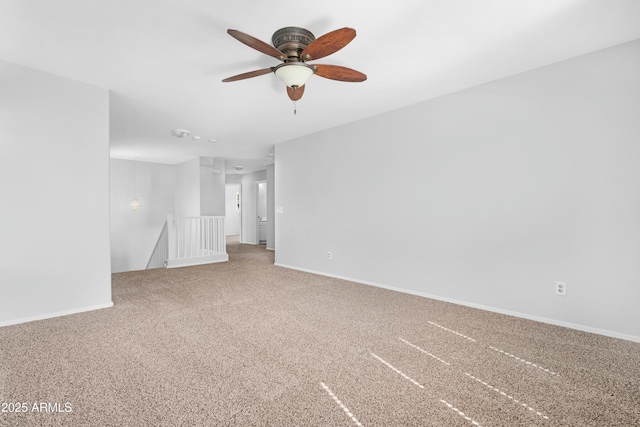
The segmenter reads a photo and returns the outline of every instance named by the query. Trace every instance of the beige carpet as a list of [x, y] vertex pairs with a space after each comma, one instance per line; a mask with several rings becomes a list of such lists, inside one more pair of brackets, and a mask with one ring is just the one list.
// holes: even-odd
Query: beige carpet
[[114, 308], [0, 328], [0, 399], [4, 410], [26, 409], [24, 413], [0, 412], [0, 426], [479, 426], [640, 426], [640, 344], [604, 337], [273, 266], [273, 253], [261, 247], [230, 243], [228, 263], [168, 270], [162, 269], [113, 275]]

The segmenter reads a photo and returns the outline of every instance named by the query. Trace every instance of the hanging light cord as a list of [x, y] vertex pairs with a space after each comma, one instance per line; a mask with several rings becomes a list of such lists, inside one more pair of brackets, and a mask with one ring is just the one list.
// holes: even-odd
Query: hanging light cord
[[134, 158], [134, 178], [133, 182], [134, 186], [134, 199], [137, 199], [136, 182], [136, 162]]

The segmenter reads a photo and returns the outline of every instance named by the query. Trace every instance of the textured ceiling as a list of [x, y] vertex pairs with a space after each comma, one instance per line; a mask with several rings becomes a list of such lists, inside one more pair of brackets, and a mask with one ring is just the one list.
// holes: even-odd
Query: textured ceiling
[[[201, 155], [228, 159], [228, 168], [241, 163], [247, 171], [258, 169], [269, 163], [274, 144], [539, 67], [604, 48], [640, 38], [640, 0], [548, 0], [526, 1], [498, 0], [404, 0], [365, 2], [326, 0], [306, 3], [290, 0], [267, 2], [241, 0], [214, 2], [210, 0], [3, 0], [0, 4], [0, 59], [111, 89], [111, 156], [173, 164]], [[297, 104], [297, 115], [281, 81], [272, 74], [225, 84], [220, 80], [240, 73], [276, 65], [280, 62], [242, 44], [225, 33], [228, 28], [240, 30], [270, 44], [273, 31], [286, 26], [302, 26], [318, 36], [342, 27], [355, 27], [358, 36], [341, 51], [315, 62], [346, 66], [364, 72], [369, 78], [363, 83], [344, 83], [311, 76], [303, 98]], [[173, 128], [186, 128], [203, 139], [177, 139], [170, 134]]]

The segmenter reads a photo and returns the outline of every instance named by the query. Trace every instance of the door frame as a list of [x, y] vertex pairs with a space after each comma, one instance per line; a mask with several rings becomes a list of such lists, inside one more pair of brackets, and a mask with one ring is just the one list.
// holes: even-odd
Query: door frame
[[[267, 198], [268, 188], [268, 184], [266, 180], [261, 180], [259, 181], [255, 181], [255, 210], [256, 232], [256, 244], [260, 246], [260, 218], [258, 214], [259, 210], [260, 194], [259, 188], [260, 184], [265, 184], [265, 204]], [[268, 212], [267, 217], [268, 219]], [[266, 205], [265, 208], [266, 211]]]

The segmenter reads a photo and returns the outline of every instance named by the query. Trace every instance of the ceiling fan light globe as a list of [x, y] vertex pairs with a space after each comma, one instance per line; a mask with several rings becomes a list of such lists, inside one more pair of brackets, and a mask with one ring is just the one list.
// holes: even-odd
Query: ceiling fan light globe
[[313, 68], [305, 64], [282, 64], [275, 69], [275, 74], [289, 87], [300, 87], [304, 85], [310, 76], [314, 73]]

